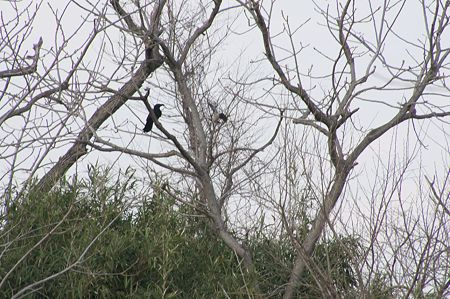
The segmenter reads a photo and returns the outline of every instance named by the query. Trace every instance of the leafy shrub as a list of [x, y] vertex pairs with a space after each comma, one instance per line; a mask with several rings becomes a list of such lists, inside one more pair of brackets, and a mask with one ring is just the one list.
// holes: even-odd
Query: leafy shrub
[[[110, 178], [108, 169], [91, 166], [87, 180], [71, 182], [63, 181], [48, 194], [27, 194], [12, 204], [3, 218], [3, 225], [0, 229], [0, 275], [2, 282], [0, 297], [8, 298], [17, 293], [31, 297], [69, 298], [144, 298], [246, 298], [255, 294], [253, 290], [247, 288], [251, 279], [256, 279], [265, 296], [276, 298], [281, 296], [282, 287], [288, 279], [296, 253], [288, 239], [276, 238], [263, 231], [245, 241], [252, 250], [257, 272], [250, 276], [243, 273], [236, 255], [209, 229], [206, 218], [197, 215], [190, 207], [180, 206], [157, 186], [150, 192], [137, 192], [139, 184], [130, 171], [114, 180]], [[340, 247], [342, 242], [355, 247], [358, 241], [351, 239], [321, 243], [316, 249], [313, 259], [322, 271], [331, 271], [330, 275], [337, 290], [343, 294], [354, 286], [353, 272], [350, 265], [354, 256]], [[316, 297], [321, 295], [312, 276], [306, 272], [297, 293], [302, 297]]]

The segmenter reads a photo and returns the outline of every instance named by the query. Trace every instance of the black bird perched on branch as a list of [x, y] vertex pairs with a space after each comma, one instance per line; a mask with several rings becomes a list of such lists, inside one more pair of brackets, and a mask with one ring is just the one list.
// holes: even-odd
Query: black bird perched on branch
[[[152, 130], [153, 124], [153, 120], [150, 114], [149, 114], [146, 120], [146, 123], [144, 128], [143, 129], [144, 132], [148, 132]], [[165, 105], [163, 104], [155, 104], [153, 110], [154, 113], [156, 117], [156, 119], [158, 119], [162, 116], [161, 107]]]
[[228, 118], [227, 115], [221, 112], [220, 114], [219, 112], [218, 118], [222, 120], [224, 123], [227, 122]]

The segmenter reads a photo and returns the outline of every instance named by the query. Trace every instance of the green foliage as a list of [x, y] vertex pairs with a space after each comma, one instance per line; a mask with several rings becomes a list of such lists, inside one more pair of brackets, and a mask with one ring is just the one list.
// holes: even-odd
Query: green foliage
[[212, 235], [202, 218], [185, 216], [191, 211], [184, 211], [176, 206], [174, 200], [158, 192], [152, 195], [134, 197], [136, 182], [129, 173], [110, 184], [107, 169], [92, 168], [87, 181], [71, 183], [64, 181], [49, 194], [28, 194], [11, 206], [0, 230], [0, 249], [3, 253], [0, 258], [0, 278], [9, 273], [0, 291], [0, 297], [7, 298], [30, 284], [62, 271], [60, 275], [46, 281], [29, 290], [30, 297], [69, 298], [107, 297], [148, 298], [222, 298], [226, 294], [245, 295], [245, 282], [235, 255]]
[[389, 299], [399, 297], [394, 295], [393, 289], [390, 287], [389, 279], [387, 275], [379, 274], [377, 273], [372, 279], [370, 284], [369, 295], [370, 293], [370, 298], [377, 299]]
[[[296, 254], [296, 252], [289, 241], [289, 238], [282, 238], [278, 239], [268, 236], [252, 240], [252, 252], [254, 252], [258, 274], [260, 275], [261, 286], [265, 294], [271, 297], [278, 298], [282, 296], [283, 288], [279, 288], [288, 281]], [[351, 265], [356, 256], [354, 251], [349, 251], [348, 248], [354, 248], [358, 244], [356, 240], [343, 238], [338, 241], [334, 240], [320, 243], [313, 254], [312, 261], [320, 271], [322, 271], [331, 281], [335, 289], [343, 296], [354, 287], [356, 283]], [[321, 298], [323, 295], [318, 287], [310, 271], [306, 271], [300, 280], [300, 286], [297, 291], [297, 296], [304, 298]]]
[[[129, 171], [115, 180], [110, 178], [108, 169], [92, 167], [86, 180], [72, 182], [62, 181], [57, 188], [47, 194], [28, 194], [11, 205], [0, 229], [0, 277], [5, 280], [0, 292], [0, 297], [10, 297], [32, 283], [45, 280], [24, 293], [29, 297], [68, 298], [244, 298], [257, 295], [248, 287], [252, 279], [257, 279], [260, 287], [266, 296], [277, 298], [281, 296], [282, 287], [287, 281], [296, 254], [288, 239], [270, 237], [263, 231], [248, 239], [246, 244], [253, 250], [257, 273], [252, 275], [244, 274], [236, 255], [210, 230], [206, 219], [197, 215], [188, 206], [180, 206], [156, 186], [152, 194], [142, 194], [137, 191], [139, 184]], [[357, 240], [349, 240], [324, 242], [316, 248], [313, 259], [332, 279], [337, 290], [343, 294], [354, 285], [353, 273], [350, 266], [353, 256], [341, 248], [343, 242], [348, 246], [356, 246]], [[307, 273], [302, 279], [298, 294], [302, 297], [321, 297], [312, 276]]]

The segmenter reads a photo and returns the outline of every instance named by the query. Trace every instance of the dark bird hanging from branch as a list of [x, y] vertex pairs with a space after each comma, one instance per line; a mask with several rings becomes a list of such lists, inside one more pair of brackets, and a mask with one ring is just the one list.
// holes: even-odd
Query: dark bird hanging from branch
[[[150, 114], [149, 114], [146, 120], [146, 123], [144, 128], [143, 129], [144, 132], [149, 132], [152, 130], [153, 124], [153, 120]], [[156, 119], [158, 119], [162, 116], [161, 107], [165, 105], [163, 104], [155, 104], [153, 110], [154, 113], [156, 117]]]

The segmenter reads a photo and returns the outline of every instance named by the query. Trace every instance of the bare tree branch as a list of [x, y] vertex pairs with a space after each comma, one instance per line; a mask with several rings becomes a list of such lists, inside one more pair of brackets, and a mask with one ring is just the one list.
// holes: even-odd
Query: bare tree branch
[[36, 44], [32, 45], [35, 52], [34, 56], [26, 57], [32, 59], [32, 63], [26, 66], [21, 65], [14, 69], [0, 71], [0, 78], [7, 78], [17, 76], [21, 76], [33, 73], [37, 70], [37, 67], [40, 56], [40, 50], [43, 43], [43, 40], [41, 36], [39, 40]]

